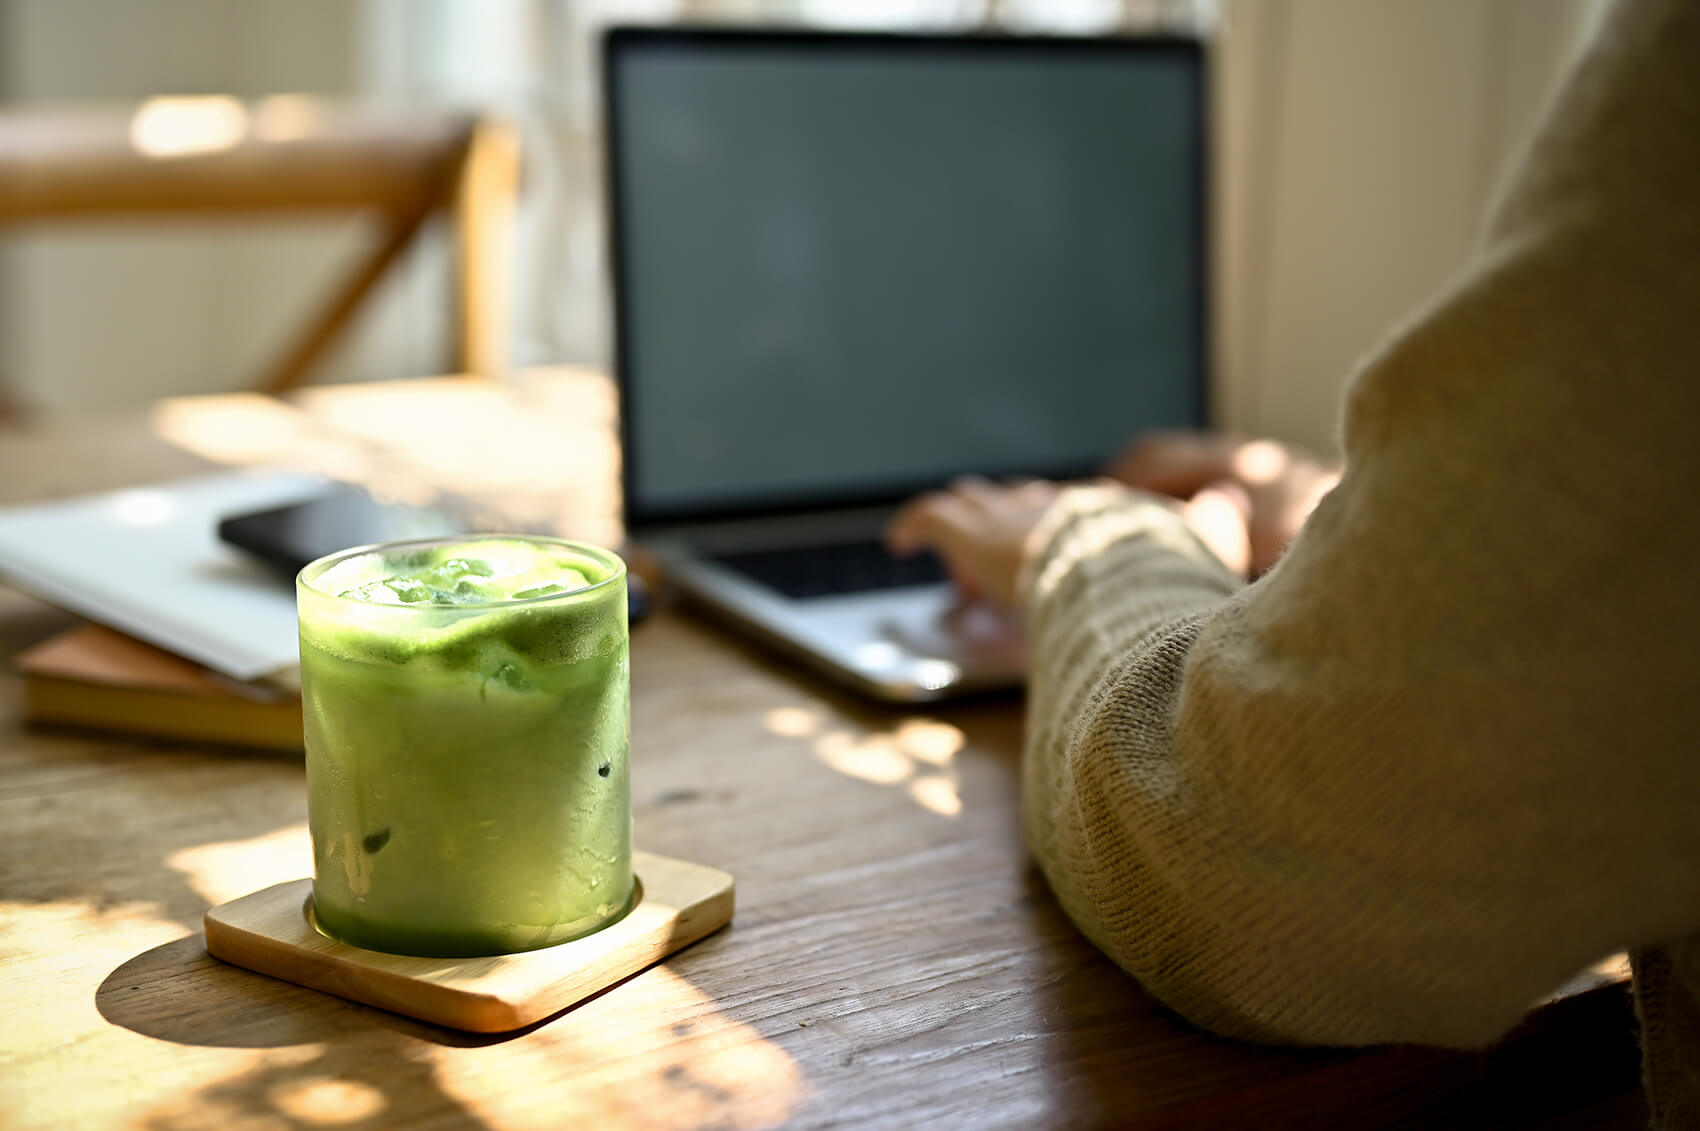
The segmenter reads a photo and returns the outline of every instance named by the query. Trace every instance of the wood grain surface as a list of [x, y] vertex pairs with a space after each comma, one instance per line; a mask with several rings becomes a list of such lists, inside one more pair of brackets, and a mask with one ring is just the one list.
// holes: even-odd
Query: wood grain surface
[[[1396, 1048], [1353, 1052], [1262, 1048], [1215, 1039], [1169, 1014], [1080, 938], [1058, 910], [1021, 850], [1018, 815], [1019, 699], [980, 700], [916, 713], [857, 702], [666, 606], [633, 632], [633, 781], [637, 842], [649, 851], [722, 868], [738, 877], [738, 915], [732, 925], [559, 1016], [508, 1036], [477, 1037], [368, 1008], [217, 962], [206, 954], [199, 927], [208, 907], [311, 871], [300, 759], [18, 728], [15, 680], [0, 678], [0, 1054], [0, 1127], [21, 1128], [543, 1128], [1636, 1126], [1634, 1023], [1620, 973], [1584, 977], [1498, 1048], [1472, 1053]], [[0, 502], [42, 498], [191, 471], [200, 464], [134, 419], [0, 434]], [[378, 463], [420, 459], [418, 447], [389, 452], [375, 430], [377, 391], [360, 388], [339, 409], [335, 391], [315, 390], [312, 408], [203, 402], [153, 416], [152, 426], [189, 444], [184, 419], [256, 412], [270, 422], [237, 441], [225, 426], [202, 438], [201, 454], [233, 461], [275, 449], [345, 460], [338, 438]], [[0, 655], [64, 629], [71, 618], [0, 587]], [[547, 403], [593, 405], [558, 417], [563, 443], [602, 443], [582, 431], [607, 425], [590, 378], [566, 374]], [[434, 417], [400, 402], [442, 388], [420, 383], [393, 389], [391, 416], [431, 428]], [[546, 506], [534, 485], [515, 484], [517, 507]]]

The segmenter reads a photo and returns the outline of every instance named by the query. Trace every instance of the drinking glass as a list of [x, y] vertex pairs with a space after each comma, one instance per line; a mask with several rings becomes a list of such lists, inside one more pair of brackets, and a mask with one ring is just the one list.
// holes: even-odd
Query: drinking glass
[[590, 933], [623, 914], [634, 895], [629, 774], [629, 664], [625, 566], [617, 555], [591, 545], [538, 537], [476, 536], [394, 543], [351, 550], [313, 562], [297, 578], [309, 820], [314, 856], [313, 913], [323, 934], [364, 948], [410, 955], [450, 957], [511, 953], [547, 946]]

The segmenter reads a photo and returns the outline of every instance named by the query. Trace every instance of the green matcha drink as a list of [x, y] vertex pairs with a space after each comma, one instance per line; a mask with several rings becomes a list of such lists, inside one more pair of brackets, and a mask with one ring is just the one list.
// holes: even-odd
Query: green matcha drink
[[374, 546], [322, 559], [302, 570], [297, 585], [310, 824], [315, 859], [314, 908], [322, 931], [367, 949], [427, 956], [491, 955], [543, 947], [589, 933], [624, 912], [633, 893], [631, 805], [628, 771], [629, 697], [625, 569], [617, 555], [590, 546], [543, 538], [472, 537]]

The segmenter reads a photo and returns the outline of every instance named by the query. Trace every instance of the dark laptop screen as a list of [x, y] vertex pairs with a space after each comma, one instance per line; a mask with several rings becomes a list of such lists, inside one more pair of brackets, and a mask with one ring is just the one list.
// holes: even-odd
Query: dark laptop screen
[[1092, 471], [1138, 430], [1204, 424], [1204, 121], [1202, 59], [1196, 43], [621, 30], [608, 38], [610, 180], [619, 379], [626, 406], [627, 512], [633, 523], [800, 505], [887, 500], [961, 473], [1070, 475]]

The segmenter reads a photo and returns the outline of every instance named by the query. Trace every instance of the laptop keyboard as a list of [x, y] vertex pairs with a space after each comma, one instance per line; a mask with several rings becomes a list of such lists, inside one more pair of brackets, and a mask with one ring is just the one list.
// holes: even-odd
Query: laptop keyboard
[[945, 572], [937, 557], [927, 552], [901, 558], [893, 555], [877, 540], [753, 551], [715, 556], [711, 560], [763, 583], [791, 598], [807, 598], [930, 584], [945, 580]]

